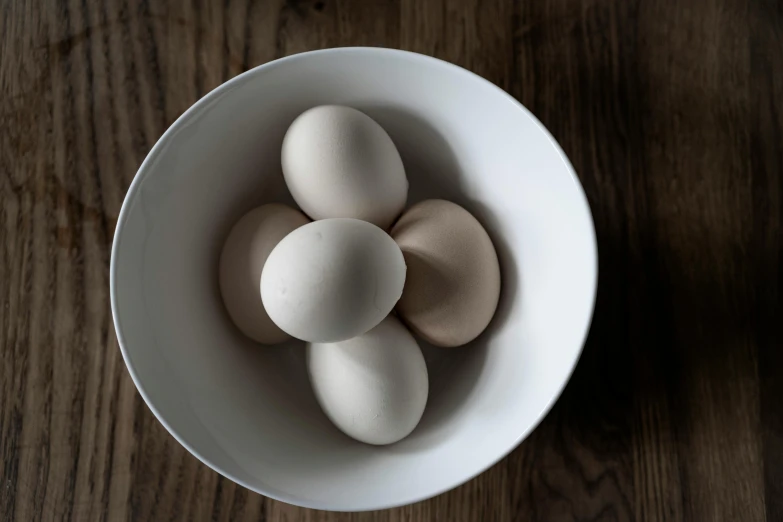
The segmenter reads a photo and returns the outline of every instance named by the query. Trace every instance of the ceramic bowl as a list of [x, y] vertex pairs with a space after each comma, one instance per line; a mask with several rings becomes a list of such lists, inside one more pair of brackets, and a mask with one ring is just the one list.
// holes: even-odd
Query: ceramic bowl
[[[442, 493], [474, 477], [504, 457], [535, 428], [559, 396], [577, 363], [591, 320], [597, 281], [597, 249], [589, 206], [573, 168], [554, 139], [529, 111], [495, 85], [457, 66], [420, 54], [376, 48], [341, 48], [299, 54], [267, 63], [232, 79], [206, 95], [182, 115], [155, 144], [133, 180], [121, 210], [113, 244], [110, 274], [112, 313], [124, 361], [143, 399], [167, 430], [196, 457], [216, 471], [251, 490], [296, 505], [329, 510], [372, 510], [407, 504]], [[423, 346], [430, 376], [430, 399], [420, 424], [408, 438], [384, 448], [359, 443], [339, 432], [319, 409], [307, 379], [302, 343], [294, 342], [272, 347], [260, 346], [243, 337], [228, 318], [219, 294], [217, 260], [230, 225], [252, 207], [269, 202], [292, 202], [281, 174], [281, 145], [286, 128], [304, 109], [323, 104], [345, 104], [366, 112], [387, 130], [400, 152], [410, 182], [409, 203], [432, 197], [449, 199], [467, 207], [488, 229], [500, 257], [503, 282], [500, 306], [488, 330], [470, 345], [452, 350]]]

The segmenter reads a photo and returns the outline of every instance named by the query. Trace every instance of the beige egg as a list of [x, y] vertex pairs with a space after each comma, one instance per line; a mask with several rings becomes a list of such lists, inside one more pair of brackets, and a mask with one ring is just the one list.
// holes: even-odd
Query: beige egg
[[397, 305], [398, 313], [411, 329], [428, 342], [436, 346], [453, 347], [469, 343], [485, 330], [494, 315], [499, 299], [501, 280], [498, 258], [490, 237], [476, 218], [459, 205], [443, 200], [426, 200], [413, 206], [402, 215], [391, 231], [392, 236], [402, 250], [407, 266], [407, 275], [402, 297]]
[[260, 290], [260, 283], [263, 267], [270, 253], [281, 240], [294, 230], [308, 223], [309, 219], [299, 211], [282, 204], [267, 204], [252, 210], [243, 216], [232, 228], [226, 240], [220, 257], [219, 276], [220, 289], [226, 309], [236, 326], [248, 337], [262, 344], [276, 344], [286, 340], [290, 337], [273, 323], [263, 306]]

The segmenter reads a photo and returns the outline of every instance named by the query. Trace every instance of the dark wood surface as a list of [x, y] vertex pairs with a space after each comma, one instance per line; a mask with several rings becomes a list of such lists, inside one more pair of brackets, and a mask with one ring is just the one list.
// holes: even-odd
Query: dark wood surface
[[[430, 0], [332, 0], [310, 1], [190, 0], [161, 2], [150, 0], [0, 0], [0, 520], [221, 521], [631, 521], [783, 521], [783, 333], [781, 241], [783, 234], [783, 3], [775, 0]], [[600, 282], [595, 318], [582, 359], [562, 398], [540, 427], [509, 457], [466, 485], [430, 501], [390, 511], [349, 515], [308, 511], [265, 499], [218, 476], [189, 455], [157, 422], [138, 395], [123, 365], [112, 326], [108, 297], [108, 267], [112, 235], [125, 191], [146, 153], [171, 122], [207, 91], [250, 67], [300, 51], [347, 44], [398, 47], [441, 57], [481, 74], [519, 99], [553, 132], [577, 169], [592, 206], [600, 250]]]

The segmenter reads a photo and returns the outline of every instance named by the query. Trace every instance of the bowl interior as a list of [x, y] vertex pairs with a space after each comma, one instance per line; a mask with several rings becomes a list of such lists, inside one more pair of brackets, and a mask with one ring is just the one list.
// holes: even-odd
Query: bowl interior
[[[504, 456], [535, 427], [562, 390], [578, 358], [590, 320], [596, 283], [596, 253], [593, 227], [585, 197], [564, 155], [542, 126], [506, 93], [463, 69], [421, 55], [378, 49], [337, 49], [294, 56], [251, 70], [210, 93], [182, 116], [154, 147], [134, 180], [120, 215], [112, 257], [112, 306], [123, 355], [141, 394], [163, 424], [196, 456], [221, 473], [255, 491], [298, 505], [339, 510], [377, 509], [421, 500], [464, 482]], [[281, 177], [280, 148], [287, 127], [304, 109], [326, 103], [350, 105], [366, 112], [387, 130], [400, 151], [411, 185], [408, 203], [431, 197], [451, 199], [474, 213], [492, 235], [501, 260], [503, 287], [500, 308], [488, 331], [468, 347], [447, 350], [424, 347], [430, 374], [430, 399], [422, 421], [412, 435], [396, 445], [376, 448], [353, 441], [333, 427], [318, 407], [307, 381], [302, 343], [263, 348], [244, 338], [232, 325], [223, 308], [217, 285], [217, 261], [223, 240], [234, 221], [253, 206], [268, 202], [292, 202]]]

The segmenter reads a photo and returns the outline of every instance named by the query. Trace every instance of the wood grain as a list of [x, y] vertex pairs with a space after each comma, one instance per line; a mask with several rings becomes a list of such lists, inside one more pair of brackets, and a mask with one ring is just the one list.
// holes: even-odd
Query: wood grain
[[[0, 444], [0, 520], [366, 521], [491, 520], [532, 521], [608, 521], [783, 520], [783, 310], [781, 306], [783, 211], [783, 4], [770, 0], [545, 0], [541, 1], [473, 0], [261, 0], [44, 0], [0, 0]], [[508, 458], [460, 488], [423, 503], [378, 513], [334, 514], [296, 508], [253, 494], [208, 470], [171, 438], [143, 404], [123, 365], [113, 330], [108, 300], [108, 265], [112, 235], [125, 191], [144, 156], [169, 124], [206, 92], [248, 68], [295, 52], [346, 44], [397, 47], [434, 55], [475, 71], [510, 92], [535, 113], [559, 141], [580, 175], [592, 208], [598, 235], [601, 273], [595, 318], [583, 357], [562, 398], [540, 427]]]

